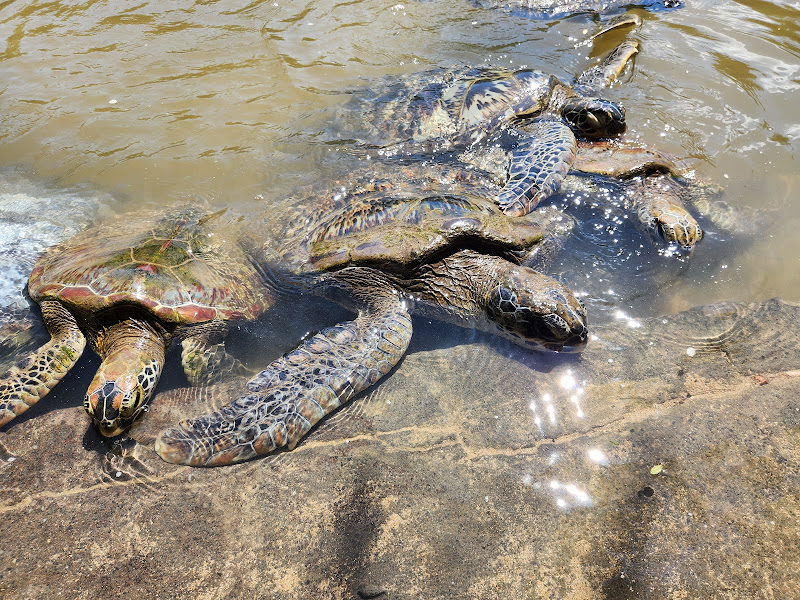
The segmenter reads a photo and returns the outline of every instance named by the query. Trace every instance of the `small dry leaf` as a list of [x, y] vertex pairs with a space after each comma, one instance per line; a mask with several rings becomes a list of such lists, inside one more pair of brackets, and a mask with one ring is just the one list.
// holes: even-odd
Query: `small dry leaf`
[[658, 464], [653, 466], [650, 470], [650, 474], [654, 476], [659, 474], [662, 472], [664, 465], [662, 464]]

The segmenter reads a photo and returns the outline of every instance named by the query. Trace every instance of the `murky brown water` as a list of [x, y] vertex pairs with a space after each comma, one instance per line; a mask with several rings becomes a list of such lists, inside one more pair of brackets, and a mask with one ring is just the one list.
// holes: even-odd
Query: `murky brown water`
[[[313, 176], [321, 152], [309, 134], [319, 130], [319, 112], [344, 101], [341, 90], [387, 74], [410, 72], [428, 67], [485, 62], [540, 67], [567, 77], [585, 68], [587, 48], [573, 49], [597, 24], [587, 15], [541, 23], [509, 13], [476, 8], [464, 0], [442, 2], [253, 2], [243, 7], [223, 2], [205, 2], [179, 7], [169, 2], [107, 3], [11, 2], [0, 8], [0, 165], [20, 165], [33, 176], [53, 178], [62, 186], [85, 182], [115, 195], [120, 211], [172, 202], [184, 196], [198, 195], [251, 212], [286, 196], [295, 185]], [[642, 285], [609, 300], [635, 312], [647, 311], [658, 295], [658, 310], [665, 311], [719, 299], [798, 298], [800, 245], [794, 234], [800, 218], [797, 160], [800, 129], [795, 103], [800, 80], [800, 37], [795, 26], [800, 10], [792, 3], [689, 1], [683, 10], [650, 14], [640, 10], [645, 25], [635, 34], [643, 44], [630, 77], [608, 94], [626, 105], [632, 136], [680, 156], [696, 158], [700, 173], [726, 186], [725, 201], [737, 208], [755, 209], [763, 218], [758, 235], [732, 241], [724, 232], [711, 232], [691, 261], [665, 283]], [[590, 52], [607, 51], [612, 39]], [[566, 270], [581, 271], [584, 261]]]
[[[200, 196], [251, 215], [280, 204], [295, 186], [315, 177], [325, 148], [316, 143], [327, 113], [348, 98], [340, 91], [389, 74], [403, 74], [432, 67], [485, 63], [538, 67], [565, 77], [578, 73], [618, 38], [575, 48], [599, 23], [588, 15], [541, 23], [512, 13], [477, 8], [465, 0], [393, 3], [374, 0], [279, 2], [220, 2], [0, 2], [0, 166], [71, 189], [78, 184], [111, 195], [119, 212], [170, 204], [188, 196]], [[687, 0], [684, 9], [658, 13], [637, 10], [645, 22], [635, 34], [642, 48], [626, 80], [607, 94], [627, 107], [630, 137], [695, 161], [698, 173], [725, 186], [724, 202], [755, 220], [755, 234], [732, 234], [704, 221], [708, 234], [689, 261], [681, 263], [659, 256], [654, 246], [631, 237], [635, 258], [620, 257], [600, 222], [587, 223], [552, 270], [586, 295], [594, 324], [620, 314], [641, 318], [720, 300], [756, 301], [776, 296], [800, 301], [800, 168], [800, 112], [796, 109], [800, 79], [800, 4], [789, 2]], [[532, 439], [551, 438], [549, 426], [571, 414], [584, 417], [572, 389], [582, 384], [579, 362], [552, 357], [522, 360], [548, 376], [550, 382], [530, 390]], [[315, 307], [293, 319], [285, 312], [254, 334], [260, 344], [236, 350], [272, 358], [302, 336]], [[44, 402], [77, 407], [98, 361], [87, 354], [88, 368], [78, 369]], [[486, 357], [481, 345], [463, 345], [449, 354], [457, 368], [482, 375], [483, 360], [499, 383], [506, 374]], [[418, 352], [474, 340], [471, 333], [419, 328], [411, 348]], [[434, 382], [442, 363], [435, 362], [404, 375]], [[474, 391], [466, 386], [449, 392], [469, 399]], [[276, 330], [286, 338], [274, 343]]]

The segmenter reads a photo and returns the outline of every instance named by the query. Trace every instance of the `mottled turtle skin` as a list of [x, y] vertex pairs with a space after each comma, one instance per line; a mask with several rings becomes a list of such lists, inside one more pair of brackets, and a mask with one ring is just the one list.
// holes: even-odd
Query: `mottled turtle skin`
[[682, 161], [664, 152], [634, 144], [615, 141], [581, 145], [575, 165], [575, 170], [628, 180], [627, 191], [623, 196], [624, 204], [636, 213], [638, 223], [641, 228], [665, 240], [669, 245], [668, 253], [678, 256], [685, 256], [703, 238], [703, 231], [686, 206], [687, 201], [697, 206], [705, 197], [715, 194], [719, 187], [707, 183], [695, 176], [692, 169]]
[[475, 0], [475, 4], [481, 7], [507, 9], [526, 16], [539, 19], [555, 19], [575, 14], [588, 13], [598, 14], [607, 13], [625, 7], [638, 6], [652, 10], [662, 10], [678, 8], [683, 5], [682, 0]]
[[485, 66], [454, 69], [438, 69], [375, 83], [355, 94], [334, 119], [337, 130], [333, 135], [340, 140], [354, 140], [369, 152], [383, 156], [442, 160], [444, 154], [457, 155], [465, 151], [474, 154], [500, 147], [507, 154], [506, 180], [495, 201], [508, 216], [521, 216], [532, 210], [540, 201], [557, 191], [575, 158], [577, 137], [595, 139], [618, 136], [626, 130], [624, 108], [597, 96], [599, 89], [613, 82], [639, 48], [636, 40], [626, 40], [606, 56], [601, 63], [587, 70], [570, 86], [550, 74], [528, 69], [512, 71]]
[[406, 352], [412, 333], [411, 312], [500, 335], [523, 347], [561, 351], [581, 349], [588, 337], [584, 307], [565, 286], [525, 265], [540, 261], [550, 242], [569, 229], [573, 221], [553, 208], [511, 220], [498, 209], [491, 194], [496, 188], [477, 171], [448, 170], [437, 165], [391, 166], [389, 175], [379, 175], [377, 163], [328, 190], [311, 194], [281, 218], [269, 218], [254, 227], [267, 240], [261, 249], [263, 269], [272, 294], [309, 292], [329, 297], [357, 310], [357, 318], [320, 331], [263, 370], [248, 383], [248, 393], [216, 412], [180, 422], [179, 426], [161, 433], [155, 448], [166, 461], [201, 466], [218, 466], [242, 461], [284, 447], [293, 448], [318, 420], [387, 374]]
[[[702, 216], [719, 229], [735, 235], [751, 234], [757, 230], [757, 217], [749, 211], [733, 207], [720, 198], [724, 188], [700, 175], [691, 162], [673, 156], [668, 153], [633, 142], [616, 140], [580, 144], [574, 170], [587, 176], [600, 175], [618, 180], [624, 190], [621, 198], [623, 207], [635, 211], [640, 227], [667, 241], [669, 245], [665, 253], [684, 257], [705, 234], [686, 206], [691, 206], [695, 213]], [[573, 190], [584, 188], [581, 178], [569, 178], [564, 187]]]
[[[623, 140], [579, 141], [571, 173], [587, 176], [596, 175], [620, 180], [615, 187], [624, 187], [625, 191], [621, 198], [622, 208], [635, 212], [637, 225], [668, 244], [665, 253], [679, 257], [687, 256], [703, 236], [703, 231], [685, 204], [701, 205], [703, 198], [715, 193], [714, 186], [701, 180], [686, 163], [664, 152]], [[505, 157], [502, 151], [495, 150], [464, 157], [499, 180], [504, 175]], [[584, 188], [592, 186], [574, 176], [564, 179], [562, 190]], [[711, 211], [701, 210], [707, 217]]]
[[51, 340], [0, 377], [0, 426], [19, 415], [49, 392], [79, 359], [87, 341], [103, 360], [85, 396], [85, 407], [103, 436], [120, 434], [143, 410], [161, 375], [166, 347], [174, 340], [181, 342], [183, 367], [191, 384], [203, 384], [232, 373], [246, 373], [240, 362], [226, 353], [222, 342], [232, 322], [257, 317], [269, 303], [256, 270], [239, 245], [238, 223], [224, 215], [189, 206], [157, 214], [122, 215], [49, 249], [37, 262], [28, 281], [29, 296], [40, 305]]

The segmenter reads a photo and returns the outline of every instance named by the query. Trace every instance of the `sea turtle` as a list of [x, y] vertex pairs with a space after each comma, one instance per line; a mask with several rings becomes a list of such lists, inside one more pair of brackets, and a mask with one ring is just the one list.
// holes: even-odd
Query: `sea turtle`
[[[637, 216], [636, 222], [644, 229], [665, 239], [677, 254], [692, 248], [704, 235], [698, 223], [688, 210], [686, 205], [691, 205], [695, 212], [720, 229], [734, 235], [752, 234], [756, 229], [756, 216], [750, 210], [733, 207], [720, 198], [723, 188], [715, 182], [705, 179], [690, 162], [660, 150], [633, 142], [621, 140], [580, 143], [573, 169], [576, 174], [597, 175], [612, 179], [624, 189], [620, 197], [622, 208], [633, 210]], [[568, 178], [564, 187], [574, 191], [580, 188], [592, 193], [578, 178]]]
[[332, 135], [341, 141], [355, 141], [369, 153], [385, 156], [427, 158], [436, 155], [466, 153], [472, 156], [499, 147], [507, 154], [507, 181], [495, 200], [507, 215], [520, 216], [532, 210], [540, 201], [558, 190], [576, 155], [576, 136], [593, 139], [617, 136], [626, 130], [625, 110], [617, 104], [597, 97], [600, 88], [613, 82], [639, 48], [636, 40], [624, 40], [597, 65], [586, 70], [570, 86], [549, 73], [528, 69], [511, 71], [487, 66], [427, 71], [370, 85], [368, 89], [357, 93], [338, 111]]
[[[635, 143], [619, 140], [579, 141], [571, 171], [576, 177], [565, 177], [561, 191], [582, 189], [593, 195], [593, 182], [585, 177], [593, 175], [615, 180], [614, 187], [626, 188], [620, 197], [621, 208], [635, 212], [637, 225], [667, 242], [667, 253], [679, 256], [686, 255], [703, 236], [702, 228], [686, 207], [686, 202], [697, 204], [703, 197], [714, 194], [714, 186], [696, 178], [690, 168], [678, 159], [664, 152]], [[464, 153], [462, 157], [486, 172], [498, 182], [505, 174], [506, 156], [500, 148], [494, 148], [476, 153]]]
[[538, 259], [559, 232], [568, 231], [573, 220], [552, 207], [510, 220], [493, 202], [494, 187], [475, 170], [448, 170], [440, 165], [391, 166], [390, 176], [376, 175], [378, 164], [370, 164], [364, 177], [354, 176], [355, 182], [322, 194], [313, 193], [290, 212], [254, 226], [267, 241], [261, 249], [265, 278], [274, 293], [310, 292], [330, 297], [359, 311], [355, 319], [324, 329], [270, 365], [248, 382], [249, 392], [215, 413], [183, 421], [157, 438], [156, 449], [166, 461], [202, 466], [222, 465], [242, 461], [284, 446], [291, 448], [324, 416], [387, 374], [406, 352], [412, 333], [411, 312], [500, 335], [523, 347], [561, 351], [580, 349], [588, 339], [584, 306], [564, 285], [522, 264]]
[[678, 8], [683, 4], [681, 0], [473, 0], [476, 5], [486, 8], [500, 8], [517, 12], [529, 17], [540, 19], [553, 19], [575, 14], [588, 13], [600, 14], [631, 6], [639, 6], [653, 10], [662, 10]]
[[611, 142], [603, 142], [581, 145], [574, 166], [576, 171], [627, 180], [626, 191], [620, 196], [624, 207], [632, 210], [638, 215], [636, 221], [641, 228], [664, 239], [671, 247], [670, 251], [678, 255], [692, 249], [703, 236], [701, 227], [685, 206], [687, 202], [697, 205], [705, 198], [717, 193], [719, 187], [697, 178], [689, 167], [682, 161], [664, 152], [639, 145], [615, 140]]
[[[721, 198], [723, 187], [699, 174], [691, 162], [657, 149], [622, 140], [613, 140], [581, 144], [573, 167], [576, 173], [599, 175], [621, 182], [625, 191], [621, 196], [623, 207], [636, 211], [638, 224], [646, 230], [659, 235], [678, 251], [691, 249], [704, 235], [698, 223], [687, 210], [687, 204], [699, 215], [721, 230], [737, 236], [752, 234], [758, 230], [758, 222], [766, 217], [763, 210], [758, 216], [751, 209], [731, 206]], [[577, 189], [583, 185], [575, 178], [569, 178], [564, 188]]]
[[257, 272], [239, 245], [239, 224], [221, 211], [213, 213], [198, 207], [186, 206], [153, 214], [122, 215], [51, 248], [37, 262], [28, 281], [29, 296], [38, 303], [52, 339], [0, 377], [0, 425], [5, 424], [45, 396], [79, 359], [87, 341], [103, 360], [85, 395], [84, 406], [103, 435], [113, 437], [125, 429], [145, 407], [161, 374], [165, 350], [173, 339], [181, 343], [183, 368], [191, 384], [206, 383], [230, 373], [245, 373], [244, 365], [225, 352], [223, 340], [233, 321], [257, 317], [268, 303]]

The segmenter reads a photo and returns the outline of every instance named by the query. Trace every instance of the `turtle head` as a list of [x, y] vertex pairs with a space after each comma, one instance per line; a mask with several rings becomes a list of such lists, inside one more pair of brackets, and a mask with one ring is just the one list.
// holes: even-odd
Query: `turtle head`
[[562, 284], [529, 268], [509, 263], [507, 268], [499, 274], [485, 299], [485, 310], [489, 319], [497, 327], [495, 332], [521, 346], [531, 348], [541, 348], [557, 351], [578, 351], [586, 344], [588, 333], [585, 308], [569, 289]]
[[[160, 376], [164, 360], [164, 340], [151, 331], [153, 338], [143, 337], [132, 339], [128, 336], [103, 336], [111, 339], [108, 347], [98, 343], [98, 350], [103, 358], [103, 362], [89, 386], [84, 401], [84, 407], [103, 436], [109, 437], [118, 435], [128, 428], [142, 411], [152, 395]], [[125, 333], [142, 333], [134, 328], [128, 327]]]
[[599, 98], [577, 96], [567, 99], [561, 109], [561, 115], [577, 135], [588, 138], [599, 138], [612, 137], [624, 133], [626, 129], [625, 112], [622, 106], [613, 102]]

